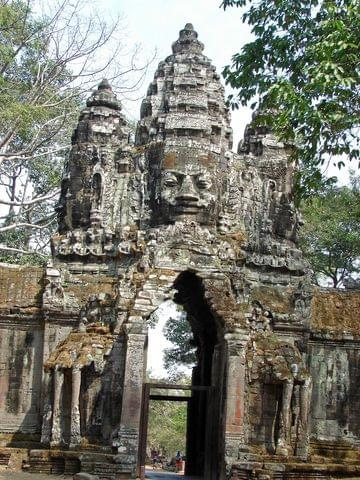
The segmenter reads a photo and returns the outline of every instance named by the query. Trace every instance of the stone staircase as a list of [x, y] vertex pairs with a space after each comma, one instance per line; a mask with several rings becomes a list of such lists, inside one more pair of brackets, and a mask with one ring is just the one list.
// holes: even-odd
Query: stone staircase
[[4, 453], [0, 452], [0, 466], [8, 466], [11, 455], [11, 453]]

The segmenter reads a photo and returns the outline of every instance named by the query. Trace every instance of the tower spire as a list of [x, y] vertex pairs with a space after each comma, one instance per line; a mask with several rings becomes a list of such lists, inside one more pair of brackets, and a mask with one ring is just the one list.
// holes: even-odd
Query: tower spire
[[118, 203], [114, 201], [115, 194], [124, 180], [124, 172], [121, 163], [124, 156], [123, 152], [128, 148], [129, 128], [125, 119], [121, 112], [121, 105], [113, 91], [107, 79], [103, 79], [87, 100], [86, 106], [80, 113], [78, 124], [72, 137], [72, 145], [66, 171], [63, 178], [60, 199], [57, 207], [59, 228], [59, 236], [52, 237], [55, 253], [63, 257], [69, 256], [74, 257], [100, 256], [109, 253], [111, 249], [111, 243], [116, 229], [121, 222]]
[[179, 38], [174, 42], [172, 46], [172, 50], [174, 54], [186, 52], [201, 53], [204, 48], [204, 44], [198, 40], [198, 33], [194, 29], [192, 23], [187, 23], [183, 29], [179, 33]]
[[198, 40], [198, 35], [191, 23], [187, 23], [172, 46], [173, 53], [159, 64], [141, 108], [141, 119], [138, 125], [136, 141], [138, 145], [148, 145], [146, 152], [150, 178], [149, 186], [150, 208], [153, 224], [162, 224], [190, 218], [198, 223], [214, 225], [221, 193], [220, 177], [217, 173], [221, 165], [226, 163], [225, 155], [232, 148], [232, 134], [228, 109], [225, 102], [224, 89], [220, 82], [220, 78], [210, 60], [203, 54], [204, 44]]

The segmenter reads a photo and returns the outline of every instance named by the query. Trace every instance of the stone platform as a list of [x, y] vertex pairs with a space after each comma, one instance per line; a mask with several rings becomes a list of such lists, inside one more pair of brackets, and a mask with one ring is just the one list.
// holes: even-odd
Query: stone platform
[[[251, 454], [234, 464], [229, 479], [236, 480], [260, 479], [265, 480], [283, 480], [346, 479], [360, 479], [360, 451], [347, 449], [345, 445], [314, 444], [311, 448], [313, 455], [305, 462], [296, 457], [283, 458], [279, 457]], [[21, 474], [28, 479], [52, 476], [55, 480], [57, 475], [72, 476], [79, 472], [90, 473], [97, 476], [101, 480], [118, 480], [134, 478], [128, 466], [115, 463], [115, 455], [106, 452], [102, 453], [91, 451], [91, 447], [87, 450], [68, 451], [56, 449], [35, 449], [0, 447], [0, 480], [2, 480], [1, 475], [21, 475], [15, 480], [22, 480]], [[192, 480], [194, 479], [169, 472], [146, 470], [146, 478], [163, 479], [180, 477], [185, 479]], [[331, 453], [337, 452], [336, 462], [331, 457]]]
[[18, 472], [22, 471], [33, 475], [35, 479], [39, 474], [44, 475], [67, 475], [72, 476], [80, 472], [90, 473], [94, 475], [98, 475], [101, 479], [129, 479], [131, 476], [131, 469], [126, 465], [118, 464], [114, 462], [115, 455], [107, 453], [100, 453], [91, 451], [92, 448], [85, 450], [35, 449], [0, 447], [0, 471], [7, 472]]
[[344, 444], [340, 443], [336, 445], [332, 444], [320, 444], [316, 443], [311, 445], [310, 449], [312, 453], [309, 458], [303, 460], [298, 457], [281, 457], [247, 454], [248, 458], [244, 455], [243, 459], [233, 464], [230, 480], [243, 480], [253, 478], [264, 480], [288, 480], [292, 479], [301, 480], [329, 479], [356, 478], [360, 479], [360, 451], [352, 449]]

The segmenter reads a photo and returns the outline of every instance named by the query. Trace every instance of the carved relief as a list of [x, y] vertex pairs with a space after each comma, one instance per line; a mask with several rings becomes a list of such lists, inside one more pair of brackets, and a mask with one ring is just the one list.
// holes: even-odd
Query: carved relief
[[[271, 312], [264, 310], [260, 304], [255, 304], [249, 321], [251, 328], [252, 334], [247, 353], [248, 376], [250, 384], [255, 382], [259, 384], [281, 386], [278, 408], [273, 413], [273, 438], [274, 452], [278, 455], [287, 456], [292, 454], [305, 455], [308, 444], [308, 416], [311, 393], [311, 378], [299, 349], [290, 341], [280, 340], [273, 331], [271, 325]], [[296, 440], [294, 445], [291, 440], [291, 432], [293, 416], [291, 408], [298, 402], [298, 414], [296, 426]], [[300, 395], [294, 396], [297, 387]]]

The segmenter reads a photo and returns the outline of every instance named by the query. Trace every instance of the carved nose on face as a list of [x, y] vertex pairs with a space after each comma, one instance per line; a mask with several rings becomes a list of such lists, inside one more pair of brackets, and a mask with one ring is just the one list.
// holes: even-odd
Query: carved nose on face
[[186, 176], [183, 181], [182, 185], [175, 199], [179, 202], [184, 202], [188, 203], [195, 202], [199, 201], [199, 196], [196, 191], [194, 187], [193, 182], [190, 176]]

